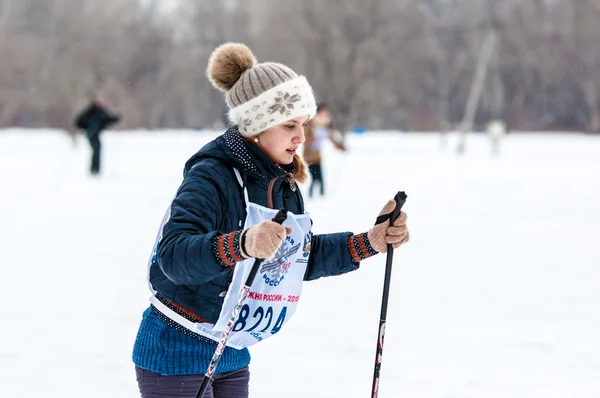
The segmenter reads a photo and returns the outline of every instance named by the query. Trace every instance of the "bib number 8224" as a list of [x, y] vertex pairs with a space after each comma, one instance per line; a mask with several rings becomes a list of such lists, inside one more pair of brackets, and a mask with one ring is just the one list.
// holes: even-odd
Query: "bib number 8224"
[[[242, 308], [236, 324], [234, 326], [233, 331], [236, 332], [242, 331], [253, 332], [253, 331], [263, 333], [268, 331], [274, 319], [274, 312], [272, 307], [267, 307], [266, 310], [262, 307], [257, 307], [251, 317], [249, 317], [251, 311], [249, 306], [246, 303]], [[286, 317], [287, 307], [284, 306], [282, 309], [270, 331], [271, 335], [277, 333], [282, 327]], [[263, 320], [268, 320], [266, 324], [263, 328]]]

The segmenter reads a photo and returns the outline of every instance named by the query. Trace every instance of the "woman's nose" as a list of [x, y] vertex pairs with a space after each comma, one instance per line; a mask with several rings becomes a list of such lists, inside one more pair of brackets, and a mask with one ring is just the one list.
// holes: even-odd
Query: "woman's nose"
[[301, 126], [299, 131], [294, 138], [294, 142], [298, 144], [301, 144], [305, 142], [304, 126]]

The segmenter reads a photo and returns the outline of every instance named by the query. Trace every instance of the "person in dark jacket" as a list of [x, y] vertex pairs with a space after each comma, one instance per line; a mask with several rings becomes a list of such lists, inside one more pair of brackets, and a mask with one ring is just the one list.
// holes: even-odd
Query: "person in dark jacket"
[[101, 151], [101, 146], [100, 135], [103, 130], [110, 126], [119, 122], [121, 117], [112, 114], [106, 109], [104, 99], [99, 97], [78, 114], [75, 119], [75, 127], [85, 130], [87, 138], [92, 149], [92, 154], [90, 171], [92, 175], [98, 175], [100, 171]]
[[[256, 258], [263, 260], [212, 377], [213, 381], [206, 393], [205, 398], [248, 398], [250, 356], [248, 347], [279, 333], [294, 313], [302, 294], [302, 282], [355, 271], [363, 259], [386, 251], [388, 242], [397, 248], [409, 239], [404, 211], [393, 226], [381, 222], [365, 233], [355, 234], [349, 232], [315, 235], [311, 232], [312, 222], [305, 210], [302, 196], [297, 184], [308, 179], [307, 165], [296, 151], [305, 140], [303, 128], [317, 110], [312, 89], [304, 77], [279, 63], [257, 63], [251, 51], [243, 44], [227, 43], [216, 49], [210, 58], [207, 73], [214, 86], [224, 92], [232, 125], [225, 133], [203, 147], [185, 163], [183, 181], [165, 214], [148, 265], [148, 279], [151, 292], [150, 306], [143, 314], [132, 355], [141, 397], [194, 397], [208, 368], [245, 281]], [[287, 218], [283, 225], [270, 221], [281, 207], [287, 210]], [[391, 213], [395, 206], [393, 199], [385, 205], [380, 215]]]

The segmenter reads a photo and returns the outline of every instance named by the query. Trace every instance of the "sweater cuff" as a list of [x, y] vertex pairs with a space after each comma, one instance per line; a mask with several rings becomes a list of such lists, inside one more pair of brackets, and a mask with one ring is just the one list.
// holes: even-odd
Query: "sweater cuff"
[[232, 266], [239, 262], [245, 260], [240, 249], [240, 236], [242, 232], [241, 230], [229, 233], [218, 235], [213, 238], [212, 245], [212, 252], [218, 263], [223, 266]]
[[350, 235], [348, 239], [348, 247], [352, 260], [356, 263], [358, 263], [365, 259], [380, 253], [372, 248], [368, 238], [368, 234], [366, 232], [358, 235]]

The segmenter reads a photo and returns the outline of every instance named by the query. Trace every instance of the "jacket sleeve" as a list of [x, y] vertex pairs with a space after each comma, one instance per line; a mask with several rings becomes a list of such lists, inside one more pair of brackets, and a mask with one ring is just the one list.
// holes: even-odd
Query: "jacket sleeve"
[[113, 114], [108, 114], [107, 116], [106, 123], [105, 123], [107, 127], [114, 124], [118, 123], [121, 121], [121, 117], [119, 115]]
[[102, 108], [98, 108], [98, 111], [96, 117], [98, 125], [103, 129], [107, 128], [114, 124], [118, 123], [120, 121], [120, 117], [116, 115], [110, 114], [109, 112]]
[[224, 177], [216, 172], [214, 168], [204, 167], [196, 167], [187, 174], [172, 203], [170, 216], [163, 228], [161, 240], [158, 247], [157, 260], [159, 266], [169, 280], [178, 285], [195, 285], [202, 284], [230, 272], [231, 268], [224, 266], [217, 261], [211, 250], [212, 239], [220, 234], [217, 229], [225, 213], [226, 198], [222, 187], [216, 181]]
[[87, 108], [83, 110], [78, 114], [76, 116], [74, 122], [74, 127], [82, 129], [86, 129], [88, 128], [89, 120], [91, 112], [91, 107], [87, 107]]
[[312, 236], [311, 243], [311, 252], [309, 258], [308, 266], [303, 280], [314, 280], [322, 277], [338, 275], [353, 271], [359, 268], [359, 262], [354, 261], [351, 256], [348, 244], [349, 238], [354, 235], [349, 232], [344, 233], [322, 234]]

